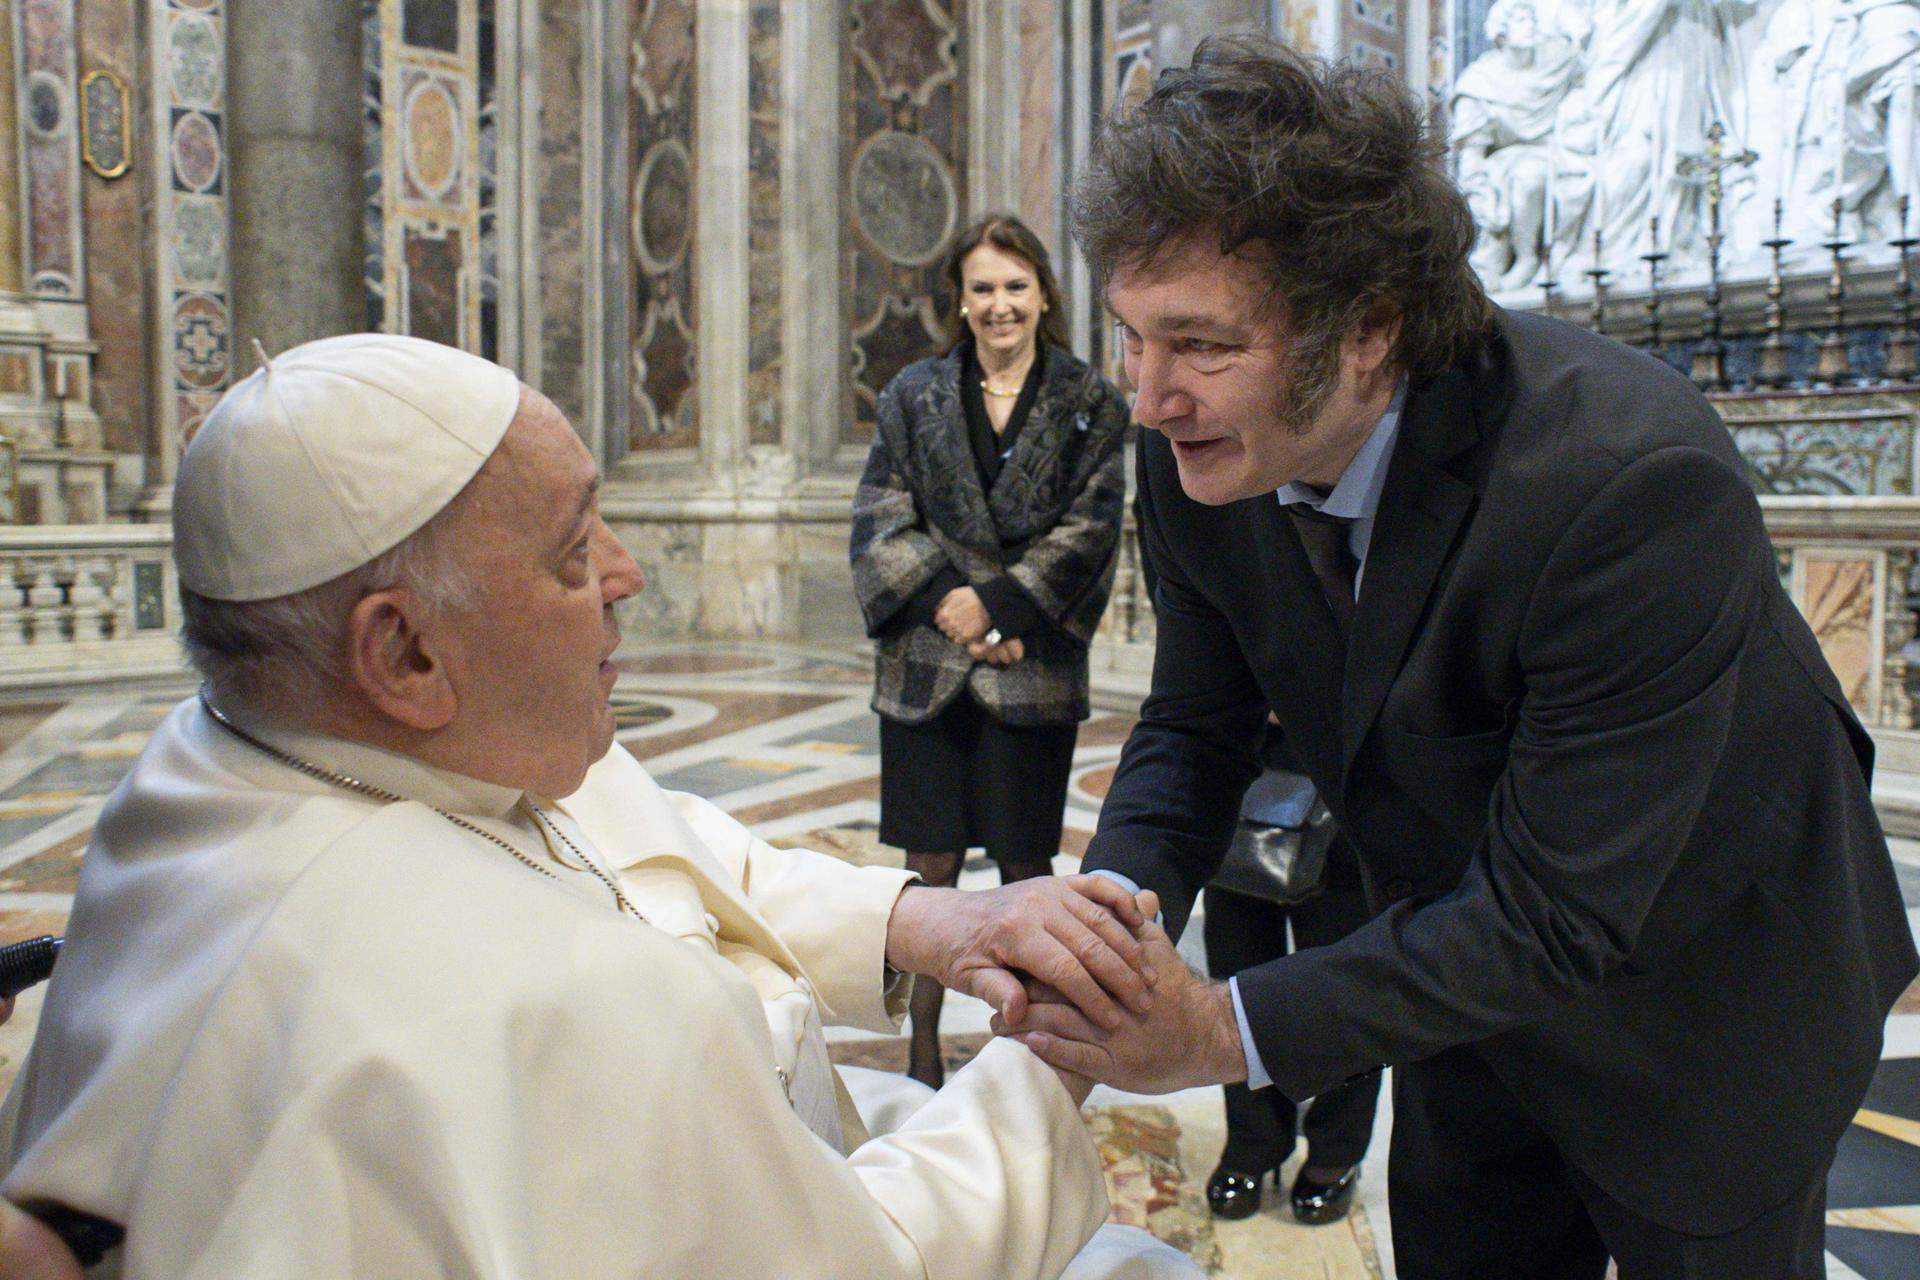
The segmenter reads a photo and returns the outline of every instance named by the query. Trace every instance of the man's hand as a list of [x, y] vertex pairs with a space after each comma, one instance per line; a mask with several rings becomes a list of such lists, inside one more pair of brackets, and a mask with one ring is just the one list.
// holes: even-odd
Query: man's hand
[[994, 666], [1005, 667], [1024, 658], [1024, 646], [1020, 638], [1012, 638], [995, 645], [989, 645], [980, 640], [967, 645], [969, 655], [977, 661], [985, 661]]
[[1244, 1081], [1247, 1070], [1229, 988], [1192, 970], [1179, 956], [1162, 928], [1149, 922], [1139, 930], [1148, 963], [1157, 975], [1151, 1008], [1117, 1026], [1093, 1022], [1055, 992], [1035, 986], [1023, 1021], [994, 1017], [994, 1032], [1020, 1040], [1052, 1067], [1132, 1092], [1162, 1093], [1199, 1085]]
[[956, 644], [969, 645], [983, 638], [992, 626], [991, 617], [976, 591], [969, 585], [950, 590], [935, 610], [934, 623], [947, 638]]
[[1132, 895], [1107, 876], [1078, 875], [1066, 877], [1040, 877], [977, 892], [910, 884], [897, 899], [889, 923], [885, 958], [894, 968], [931, 977], [945, 986], [986, 1000], [1012, 1026], [1019, 1027], [1029, 1010], [1025, 976], [1038, 980], [1082, 1012], [1091, 1025], [1116, 1028], [1128, 1020], [1126, 1008], [1144, 1014], [1153, 1002], [1148, 989], [1154, 975], [1134, 934], [1147, 920]]

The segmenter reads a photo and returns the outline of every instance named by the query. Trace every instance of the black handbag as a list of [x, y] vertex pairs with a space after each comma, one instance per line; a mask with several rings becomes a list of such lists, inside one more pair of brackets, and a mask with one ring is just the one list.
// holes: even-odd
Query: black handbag
[[1230, 891], [1284, 905], [1297, 905], [1321, 892], [1329, 849], [1336, 835], [1335, 823], [1311, 781], [1297, 773], [1268, 767], [1250, 785], [1226, 857], [1211, 883]]

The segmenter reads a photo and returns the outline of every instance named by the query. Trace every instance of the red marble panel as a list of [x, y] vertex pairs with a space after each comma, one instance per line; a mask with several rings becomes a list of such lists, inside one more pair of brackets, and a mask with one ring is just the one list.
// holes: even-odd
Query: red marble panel
[[[88, 327], [99, 349], [94, 368], [92, 404], [101, 418], [104, 448], [113, 452], [142, 453], [147, 445], [149, 336], [147, 328], [158, 304], [144, 268], [146, 223], [141, 210], [139, 169], [149, 153], [133, 151], [134, 172], [112, 181], [82, 172], [82, 213], [91, 250], [86, 257], [86, 293], [91, 300]], [[132, 87], [142, 85], [136, 32], [140, 6], [86, 3], [78, 7], [78, 37], [82, 67], [114, 71]], [[137, 113], [127, 124], [136, 141], [142, 128]]]

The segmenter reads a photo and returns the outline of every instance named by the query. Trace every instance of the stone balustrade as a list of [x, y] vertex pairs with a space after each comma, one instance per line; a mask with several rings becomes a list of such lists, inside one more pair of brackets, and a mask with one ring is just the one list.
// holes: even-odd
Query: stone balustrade
[[0, 690], [139, 679], [181, 674], [183, 661], [177, 638], [177, 595], [167, 527], [142, 525], [11, 526], [0, 530]]

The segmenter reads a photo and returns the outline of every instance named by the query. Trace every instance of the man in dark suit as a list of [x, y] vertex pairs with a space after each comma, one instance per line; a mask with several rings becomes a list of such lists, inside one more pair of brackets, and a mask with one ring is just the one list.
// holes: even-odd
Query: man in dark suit
[[1739, 455], [1709, 403], [1661, 363], [1568, 325], [1492, 309], [1467, 266], [1473, 226], [1414, 102], [1383, 78], [1329, 69], [1252, 38], [1210, 42], [1104, 133], [1076, 196], [1077, 229], [1116, 315], [1145, 436], [1138, 461], [1143, 545], [1157, 571], [1154, 686], [1120, 763], [1085, 865], [1156, 893], [1175, 936], [1222, 855], [1269, 708], [1356, 850], [1375, 918], [1346, 939], [1208, 983], [1153, 943], [1154, 1007], [1117, 1033], [1094, 1028], [1065, 1004], [1035, 1004], [1012, 1030], [1054, 1064], [1137, 1089], [1244, 1079], [1302, 1099], [1385, 1064], [1396, 1068], [1389, 1195], [1401, 1277], [1600, 1277], [1611, 1254], [1625, 1279], [1820, 1276], [1825, 1172], [1877, 1062], [1885, 1013], [1917, 971], [1914, 945], [1867, 788], [1872, 746], [1787, 596]]

